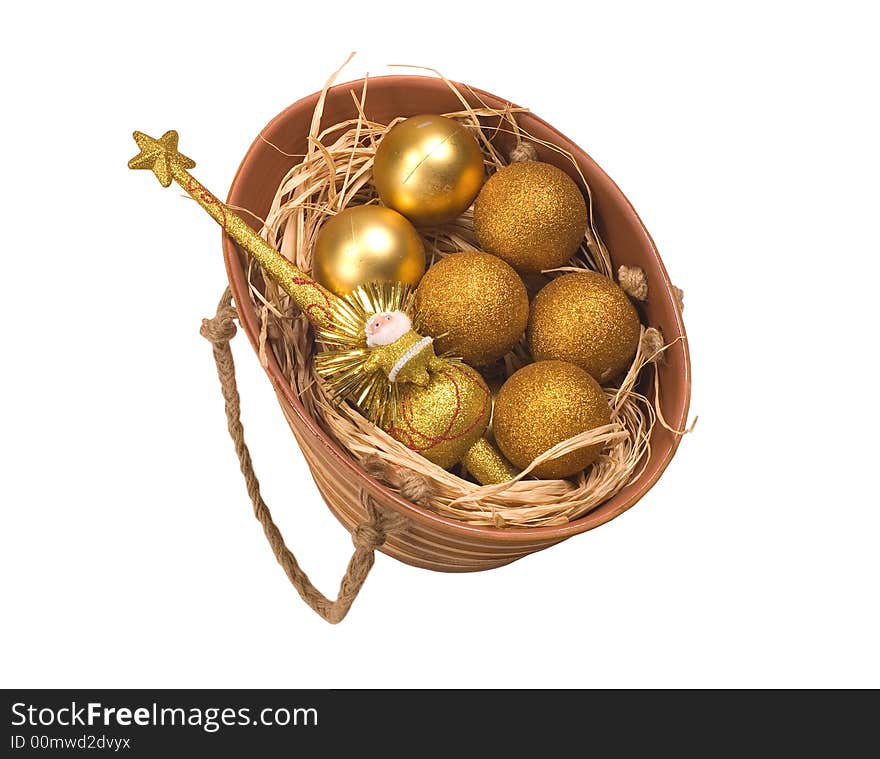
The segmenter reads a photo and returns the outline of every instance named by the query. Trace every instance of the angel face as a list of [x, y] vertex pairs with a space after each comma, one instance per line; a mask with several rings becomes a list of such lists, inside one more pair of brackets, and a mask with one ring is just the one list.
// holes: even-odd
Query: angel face
[[411, 330], [411, 322], [408, 316], [399, 310], [390, 312], [381, 312], [372, 316], [368, 321], [365, 328], [366, 340], [369, 347], [391, 344]]

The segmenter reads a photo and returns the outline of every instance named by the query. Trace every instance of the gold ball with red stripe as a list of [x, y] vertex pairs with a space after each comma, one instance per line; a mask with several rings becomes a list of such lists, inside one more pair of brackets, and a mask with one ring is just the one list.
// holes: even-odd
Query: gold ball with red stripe
[[488, 424], [491, 411], [491, 394], [479, 372], [463, 364], [450, 362], [444, 369], [432, 372], [430, 382], [424, 388], [410, 383], [401, 383], [394, 422], [385, 429], [394, 438], [442, 468], [449, 468], [459, 462], [465, 454], [482, 436]]

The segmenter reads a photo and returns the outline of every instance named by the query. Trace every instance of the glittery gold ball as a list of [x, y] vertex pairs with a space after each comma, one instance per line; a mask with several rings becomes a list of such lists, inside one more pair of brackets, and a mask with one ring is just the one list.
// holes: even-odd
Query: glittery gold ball
[[432, 114], [411, 117], [393, 127], [382, 139], [375, 154], [373, 170], [374, 182], [380, 198], [385, 205], [396, 210], [418, 225], [437, 225], [454, 219], [469, 207], [479, 191], [484, 179], [483, 155], [476, 140], [466, 128], [456, 121]]
[[502, 258], [519, 271], [533, 273], [562, 266], [571, 258], [583, 240], [587, 226], [587, 210], [583, 196], [574, 181], [563, 171], [547, 163], [528, 161], [513, 164], [498, 171], [485, 183], [474, 205], [474, 229], [479, 247]]
[[581, 367], [601, 383], [611, 380], [629, 366], [636, 352], [640, 335], [640, 323], [638, 313], [624, 291], [612, 280], [598, 273], [586, 271], [564, 275], [553, 280], [536, 295], [532, 302], [527, 335], [530, 350], [536, 362], [551, 359], [568, 361]]
[[[520, 469], [526, 468], [535, 458], [555, 445], [576, 435], [610, 422], [610, 407], [600, 386], [590, 375], [575, 365], [560, 361], [542, 361], [522, 367], [506, 381], [498, 394], [494, 407], [493, 424], [496, 443], [508, 459]], [[568, 477], [591, 465], [601, 452], [602, 446], [598, 444], [580, 449], [548, 461], [533, 470], [535, 476], [544, 480]]]
[[424, 388], [408, 382], [401, 385], [394, 422], [385, 430], [393, 437], [439, 466], [448, 468], [459, 462], [483, 434], [488, 424], [491, 411], [491, 394], [479, 372], [461, 363], [449, 363], [445, 369], [432, 372], [430, 382]]
[[462, 252], [445, 257], [427, 270], [416, 293], [415, 304], [421, 332], [434, 338], [437, 351], [461, 357], [466, 364], [481, 366], [494, 362], [510, 351], [523, 334], [528, 320], [529, 310], [527, 291], [518, 274], [506, 263], [497, 257], [481, 252]]
[[350, 293], [357, 287], [371, 282], [398, 282], [414, 286], [418, 283], [425, 269], [425, 254], [423, 240], [410, 222], [399, 213], [377, 205], [348, 207], [325, 222], [317, 237], [313, 252], [313, 276], [320, 284], [340, 296]]

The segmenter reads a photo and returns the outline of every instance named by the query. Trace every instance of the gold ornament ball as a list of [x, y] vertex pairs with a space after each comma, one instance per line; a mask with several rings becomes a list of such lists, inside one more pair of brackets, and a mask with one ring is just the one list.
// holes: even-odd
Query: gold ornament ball
[[488, 424], [492, 408], [490, 391], [479, 373], [464, 364], [450, 363], [445, 369], [433, 372], [427, 386], [421, 387], [411, 383], [401, 383], [393, 422], [385, 429], [391, 436], [445, 470], [459, 462], [483, 434]]
[[466, 128], [456, 121], [438, 115], [428, 114], [411, 117], [393, 127], [381, 141], [375, 154], [373, 172], [375, 185], [380, 198], [385, 205], [399, 212], [418, 225], [438, 225], [456, 218], [472, 204], [484, 180], [483, 155], [475, 139]]
[[584, 271], [558, 277], [542, 288], [532, 301], [527, 336], [530, 351], [536, 361], [552, 359], [572, 362], [581, 367], [601, 383], [611, 380], [629, 366], [635, 354], [640, 338], [640, 322], [638, 314], [626, 293], [611, 279], [595, 272]]
[[412, 286], [417, 285], [425, 270], [425, 255], [424, 244], [418, 232], [407, 219], [393, 210], [375, 205], [348, 207], [325, 222], [316, 240], [313, 252], [313, 276], [322, 285], [337, 295], [346, 295], [359, 286], [372, 282], [398, 282]]
[[446, 353], [459, 357], [467, 364], [478, 366], [490, 364], [509, 352], [521, 337], [528, 321], [529, 307], [527, 291], [518, 274], [506, 263], [497, 257], [481, 252], [461, 252], [447, 256], [428, 269], [416, 291], [415, 306], [421, 331], [435, 338], [437, 353]]
[[474, 232], [481, 248], [502, 258], [521, 273], [533, 273], [562, 266], [574, 255], [583, 240], [587, 226], [587, 210], [583, 196], [574, 181], [563, 171], [547, 163], [527, 161], [508, 166], [498, 171], [485, 183], [474, 205]]
[[[493, 426], [496, 443], [507, 458], [520, 469], [524, 469], [538, 456], [557, 444], [583, 432], [610, 423], [611, 410], [600, 386], [590, 375], [575, 365], [560, 361], [541, 361], [524, 367], [513, 374], [502, 387], [494, 404]], [[534, 469], [532, 475], [542, 479], [558, 479], [573, 475], [594, 463], [604, 446], [595, 444], [547, 461]]]

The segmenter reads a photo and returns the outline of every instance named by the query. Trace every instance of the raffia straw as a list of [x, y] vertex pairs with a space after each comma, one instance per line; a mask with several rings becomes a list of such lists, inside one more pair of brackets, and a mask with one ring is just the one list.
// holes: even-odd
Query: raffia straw
[[[640, 343], [632, 364], [617, 386], [603, 388], [612, 410], [611, 424], [565, 440], [539, 457], [511, 482], [483, 487], [438, 467], [377, 428], [346, 403], [334, 404], [314, 370], [314, 345], [307, 321], [292, 307], [287, 296], [271, 282], [265, 284], [252, 264], [248, 269], [250, 292], [265, 321], [275, 322], [261, 329], [260, 348], [273, 350], [282, 371], [306, 409], [356, 461], [374, 466], [377, 455], [388, 466], [419, 473], [431, 486], [430, 508], [443, 515], [476, 525], [519, 527], [561, 524], [587, 514], [639, 476], [649, 457], [651, 433], [659, 414], [652, 402], [636, 390], [641, 372], [669, 346], [657, 349], [657, 332], [642, 328]], [[312, 119], [307, 151], [283, 177], [261, 230], [265, 239], [301, 268], [310, 272], [313, 243], [324, 221], [349, 206], [378, 202], [371, 174], [376, 147], [391, 126], [368, 120], [364, 108], [368, 95], [368, 81], [359, 92], [350, 92], [359, 117], [322, 128], [323, 103], [336, 74], [327, 83]], [[521, 108], [492, 109], [473, 90], [467, 99], [456, 85], [435, 72], [462, 102], [462, 109], [445, 115], [468, 127], [483, 147], [487, 172], [492, 173], [508, 163], [491, 139], [499, 131], [514, 135], [518, 141], [529, 140], [568, 158], [589, 193], [589, 187], [570, 153], [530, 135], [516, 121]], [[591, 468], [571, 480], [533, 480], [528, 473], [548, 459], [599, 442], [607, 447]], [[471, 209], [458, 219], [442, 228], [424, 232], [429, 262], [463, 250], [476, 250]], [[611, 258], [596, 229], [590, 201], [588, 230], [580, 250], [563, 270], [590, 268], [612, 276]], [[522, 342], [504, 360], [506, 376], [530, 360]], [[480, 119], [494, 116], [498, 125], [487, 128]], [[659, 402], [659, 380], [655, 381], [655, 403]]]

